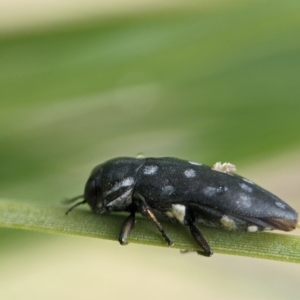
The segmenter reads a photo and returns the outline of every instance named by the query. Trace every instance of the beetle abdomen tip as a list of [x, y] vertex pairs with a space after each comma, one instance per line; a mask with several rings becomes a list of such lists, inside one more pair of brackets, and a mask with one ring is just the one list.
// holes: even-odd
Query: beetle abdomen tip
[[291, 231], [295, 229], [296, 229], [298, 223], [298, 219], [269, 219], [268, 218], [267, 223], [271, 225], [276, 229], [284, 231]]

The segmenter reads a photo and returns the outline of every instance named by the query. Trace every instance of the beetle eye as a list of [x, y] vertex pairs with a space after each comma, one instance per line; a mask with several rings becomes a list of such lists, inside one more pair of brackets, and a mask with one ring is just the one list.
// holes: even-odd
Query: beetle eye
[[85, 199], [88, 204], [93, 208], [95, 208], [100, 200], [101, 194], [100, 187], [96, 179], [94, 178], [93, 178], [86, 183], [85, 192]]

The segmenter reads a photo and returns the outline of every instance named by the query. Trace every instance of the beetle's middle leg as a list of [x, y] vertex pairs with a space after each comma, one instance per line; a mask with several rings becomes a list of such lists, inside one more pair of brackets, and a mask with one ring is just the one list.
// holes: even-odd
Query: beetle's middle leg
[[158, 229], [161, 233], [163, 237], [168, 245], [168, 246], [172, 246], [174, 244], [170, 239], [164, 230], [161, 224], [157, 219], [155, 215], [152, 210], [146, 202], [143, 196], [139, 194], [136, 193], [135, 196], [139, 198], [139, 210], [142, 215], [145, 215], [149, 217], [155, 224]]

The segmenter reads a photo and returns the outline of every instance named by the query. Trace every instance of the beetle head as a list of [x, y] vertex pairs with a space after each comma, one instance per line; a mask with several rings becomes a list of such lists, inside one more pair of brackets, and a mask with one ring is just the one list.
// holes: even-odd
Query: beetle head
[[85, 197], [86, 201], [96, 213], [103, 213], [106, 211], [120, 211], [125, 210], [132, 202], [132, 195], [137, 178], [138, 171], [142, 164], [141, 160], [127, 157], [122, 157], [120, 158], [112, 159], [94, 168], [86, 185], [85, 192]]
[[101, 213], [105, 211], [104, 201], [102, 197], [101, 188], [101, 177], [97, 176], [94, 176], [93, 173], [92, 173], [85, 186], [84, 198], [86, 203], [88, 203], [92, 210], [96, 212], [97, 213]]
[[143, 164], [143, 160], [125, 157], [113, 159], [108, 161], [95, 167], [92, 171], [90, 176], [85, 186], [84, 195], [70, 199], [70, 201], [79, 199], [80, 198], [84, 198], [84, 200], [73, 205], [67, 212], [67, 214], [74, 208], [82, 204], [87, 203], [95, 213], [103, 213], [107, 211], [119, 211], [124, 210], [132, 203], [132, 195], [137, 178], [138, 171]]
[[66, 201], [69, 203], [79, 199], [83, 199], [83, 200], [75, 204], [68, 209], [66, 213], [67, 214], [73, 210], [75, 208], [80, 205], [85, 203], [89, 204], [92, 209], [93, 210], [98, 213], [103, 213], [101, 212], [105, 211], [103, 201], [101, 197], [101, 186], [100, 188], [102, 169], [102, 165], [98, 165], [100, 166], [95, 167], [92, 172], [87, 182], [86, 183], [85, 188], [84, 195], [78, 196], [68, 200]]

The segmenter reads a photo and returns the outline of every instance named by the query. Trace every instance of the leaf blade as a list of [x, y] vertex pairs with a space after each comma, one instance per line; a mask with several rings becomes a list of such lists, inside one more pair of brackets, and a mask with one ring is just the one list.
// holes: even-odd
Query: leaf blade
[[[66, 209], [58, 206], [49, 206], [17, 202], [0, 199], [0, 227], [21, 229], [58, 234], [66, 234], [113, 240], [117, 241], [119, 230], [124, 219], [123, 215], [115, 214], [98, 216], [86, 210], [79, 209], [66, 216], [65, 213]], [[300, 263], [300, 237], [296, 236], [273, 233], [245, 233], [231, 232], [209, 228], [201, 228], [201, 230], [216, 253], [237, 255], [290, 262]], [[150, 245], [168, 247], [150, 220], [143, 218], [138, 218], [138, 221], [130, 237], [129, 242]], [[175, 243], [174, 248], [193, 250], [201, 250], [194, 242], [185, 226], [163, 222], [163, 226], [170, 237]]]

